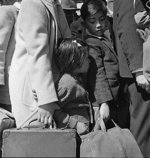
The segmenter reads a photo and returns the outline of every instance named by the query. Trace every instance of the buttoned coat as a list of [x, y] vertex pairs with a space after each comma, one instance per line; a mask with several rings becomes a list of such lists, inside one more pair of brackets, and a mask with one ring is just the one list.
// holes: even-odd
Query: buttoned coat
[[8, 5], [10, 6], [0, 6], [0, 103], [3, 104], [9, 105], [11, 104], [10, 101], [8, 84], [9, 70], [9, 69], [11, 62], [12, 57], [14, 52], [15, 46], [15, 25], [17, 17], [18, 11], [16, 7], [12, 5]]
[[[15, 115], [17, 126], [29, 115], [40, 105], [41, 105], [57, 101], [57, 95], [55, 90], [54, 81], [59, 73], [57, 68], [54, 63], [52, 58], [57, 42], [58, 38], [70, 37], [71, 35], [66, 19], [59, 2], [56, 0], [22, 0], [21, 6], [17, 21], [16, 40], [16, 45], [14, 54], [10, 70], [10, 78], [9, 82], [10, 88], [10, 96], [12, 104], [12, 111]], [[34, 101], [33, 94], [33, 89], [37, 95], [38, 101], [36, 102]]]

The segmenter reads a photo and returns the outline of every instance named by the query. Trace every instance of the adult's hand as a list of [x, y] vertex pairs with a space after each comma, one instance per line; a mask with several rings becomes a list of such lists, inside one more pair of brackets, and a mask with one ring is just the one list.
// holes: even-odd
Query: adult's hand
[[100, 117], [105, 121], [103, 122], [107, 122], [110, 116], [110, 112], [109, 105], [106, 103], [102, 103], [100, 107], [99, 114], [100, 112]]
[[149, 83], [145, 77], [144, 75], [137, 75], [136, 78], [137, 85], [145, 90], [146, 90], [146, 89], [149, 85]]
[[38, 121], [44, 123], [44, 124], [48, 124], [51, 125], [52, 123], [53, 118], [52, 120], [52, 118], [55, 111], [55, 110], [60, 109], [60, 108], [56, 102], [51, 102], [53, 103], [50, 103], [39, 106], [38, 111]]

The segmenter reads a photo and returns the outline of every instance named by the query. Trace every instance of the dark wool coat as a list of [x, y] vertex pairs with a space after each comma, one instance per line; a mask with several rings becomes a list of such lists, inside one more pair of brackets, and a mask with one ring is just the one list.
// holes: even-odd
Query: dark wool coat
[[112, 44], [107, 38], [100, 38], [93, 36], [89, 35], [91, 36], [87, 36], [87, 40], [86, 38], [87, 43], [91, 46], [89, 50], [89, 54], [91, 58], [90, 69], [88, 75], [88, 87], [91, 101], [100, 104], [104, 102], [115, 100], [117, 100], [118, 93], [119, 87], [119, 77], [118, 62], [117, 57]]

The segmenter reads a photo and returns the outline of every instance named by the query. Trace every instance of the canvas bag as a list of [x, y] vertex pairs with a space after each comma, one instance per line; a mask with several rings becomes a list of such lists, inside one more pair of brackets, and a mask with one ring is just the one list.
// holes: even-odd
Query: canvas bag
[[[127, 129], [121, 129], [118, 125], [113, 122], [115, 126], [115, 127], [112, 128], [107, 130], [108, 131], [100, 130], [94, 131], [88, 134], [81, 137], [82, 140], [80, 148], [80, 157], [108, 157], [129, 158], [133, 157], [137, 158], [143, 158], [143, 156], [133, 136], [129, 130]], [[104, 126], [105, 125], [102, 119], [100, 119], [100, 126]]]
[[15, 122], [15, 120], [12, 114], [8, 111], [2, 108], [0, 108], [0, 156], [1, 154], [2, 140], [2, 135], [4, 130], [7, 129], [16, 127]]
[[[3, 130], [10, 128], [12, 128], [16, 126], [15, 123], [15, 119], [13, 115], [11, 115], [13, 114], [8, 111], [2, 108], [0, 108], [0, 138], [2, 136]], [[1, 143], [1, 139], [0, 141]]]

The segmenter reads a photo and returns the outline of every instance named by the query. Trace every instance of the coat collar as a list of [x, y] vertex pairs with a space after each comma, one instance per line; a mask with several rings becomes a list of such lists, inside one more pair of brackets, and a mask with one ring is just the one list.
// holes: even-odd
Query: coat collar
[[[89, 39], [87, 38], [92, 38], [99, 39], [100, 42], [101, 40], [104, 45], [105, 43], [105, 47], [106, 45], [109, 49], [116, 57], [117, 59], [117, 55], [115, 51], [114, 50], [113, 45], [110, 41], [106, 36], [100, 36], [100, 37], [93, 35], [88, 32], [87, 33], [87, 37], [85, 38]], [[95, 43], [95, 45], [100, 46], [100, 43]]]

